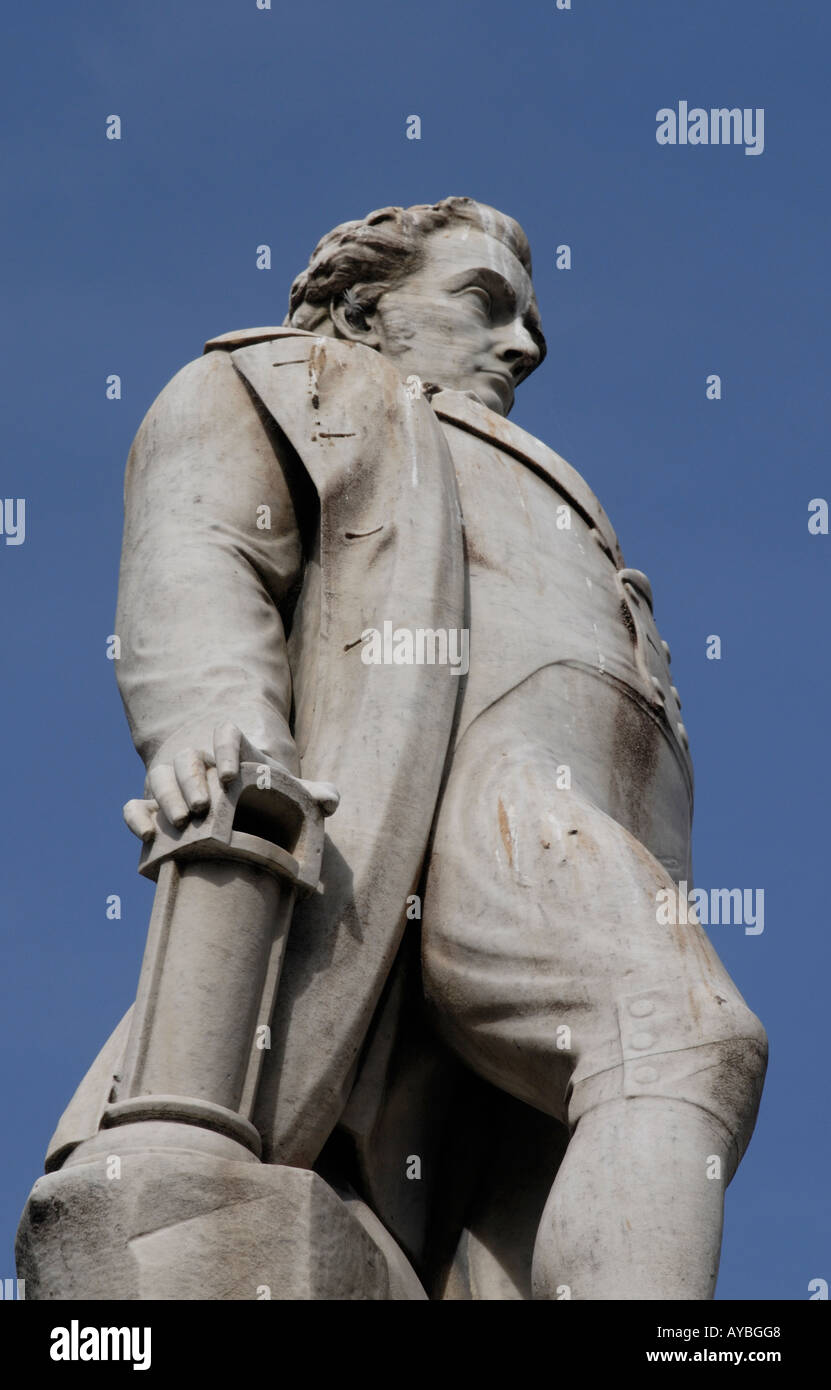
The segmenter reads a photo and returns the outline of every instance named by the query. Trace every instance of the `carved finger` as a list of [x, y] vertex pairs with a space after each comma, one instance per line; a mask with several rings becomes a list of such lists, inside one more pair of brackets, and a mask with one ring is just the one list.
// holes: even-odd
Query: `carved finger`
[[151, 770], [148, 780], [154, 796], [168, 820], [180, 829], [189, 819], [189, 808], [182, 794], [173, 766], [166, 763]]
[[224, 783], [233, 780], [239, 773], [242, 736], [240, 729], [230, 721], [217, 726], [214, 732], [214, 754], [218, 777]]
[[158, 809], [158, 803], [154, 800], [138, 799], [131, 799], [123, 806], [123, 817], [129, 829], [144, 842], [153, 838], [156, 828], [155, 813]]
[[340, 795], [336, 787], [332, 783], [302, 780], [302, 784], [320, 807], [325, 816], [331, 816], [336, 811], [340, 801]]
[[197, 814], [205, 812], [210, 804], [210, 794], [205, 773], [205, 765], [202, 757], [195, 749], [189, 749], [180, 753], [175, 757], [173, 766], [178, 785], [187, 804], [191, 811]]

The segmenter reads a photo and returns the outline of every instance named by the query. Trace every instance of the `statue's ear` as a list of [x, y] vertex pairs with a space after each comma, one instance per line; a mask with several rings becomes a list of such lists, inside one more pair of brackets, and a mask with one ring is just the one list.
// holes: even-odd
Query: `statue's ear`
[[348, 289], [341, 295], [334, 297], [330, 303], [329, 315], [338, 335], [352, 341], [360, 342], [369, 347], [376, 348], [380, 347], [380, 339], [375, 326], [375, 315], [374, 310], [361, 305]]

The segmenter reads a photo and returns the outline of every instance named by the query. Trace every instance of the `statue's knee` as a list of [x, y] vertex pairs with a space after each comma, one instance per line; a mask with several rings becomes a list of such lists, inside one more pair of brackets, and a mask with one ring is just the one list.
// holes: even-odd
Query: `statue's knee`
[[702, 1017], [696, 1030], [698, 1041], [674, 1055], [668, 1054], [664, 1079], [665, 1093], [698, 1105], [718, 1121], [728, 1140], [728, 1180], [746, 1150], [755, 1126], [767, 1065], [768, 1045], [765, 1030], [756, 1016], [737, 995], [730, 1005], [728, 1017]]
[[763, 1026], [725, 976], [715, 988], [709, 980], [692, 981], [687, 977], [618, 994], [616, 1001], [619, 1065], [609, 1067], [609, 1048], [589, 1048], [577, 1061], [569, 1099], [569, 1122], [572, 1128], [586, 1111], [619, 1098], [647, 1097], [687, 1102], [708, 1113], [723, 1133], [732, 1169], [744, 1153], [755, 1125], [767, 1063], [767, 1039]]
[[738, 1013], [732, 1036], [720, 1044], [721, 1060], [712, 1077], [711, 1088], [713, 1099], [727, 1115], [736, 1148], [736, 1163], [743, 1156], [754, 1130], [766, 1073], [768, 1056], [768, 1041], [766, 1032], [760, 1019], [744, 1004]]

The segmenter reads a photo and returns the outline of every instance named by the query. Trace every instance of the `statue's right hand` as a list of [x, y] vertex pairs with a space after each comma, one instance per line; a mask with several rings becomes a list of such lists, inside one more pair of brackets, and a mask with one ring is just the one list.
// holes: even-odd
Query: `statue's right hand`
[[275, 760], [255, 749], [239, 728], [229, 721], [214, 727], [212, 738], [208, 740], [194, 739], [191, 745], [179, 738], [178, 751], [164, 747], [148, 770], [145, 787], [145, 799], [132, 799], [123, 808], [124, 819], [130, 830], [145, 842], [155, 834], [155, 812], [160, 808], [169, 821], [178, 828], [185, 826], [192, 815], [197, 816], [206, 813], [210, 806], [210, 794], [206, 772], [209, 767], [216, 767], [218, 778], [223, 784], [231, 781], [238, 775], [241, 760], [248, 760], [274, 767], [280, 766]]
[[[181, 830], [191, 817], [205, 814], [210, 809], [210, 793], [207, 775], [207, 768], [215, 767], [220, 783], [226, 784], [238, 776], [241, 762], [251, 762], [294, 775], [283, 763], [257, 749], [234, 722], [227, 721], [213, 728], [212, 735], [178, 735], [162, 747], [147, 772], [144, 799], [131, 799], [123, 808], [124, 819], [129, 829], [144, 842], [151, 840], [156, 832], [156, 812], [160, 809], [171, 823]], [[332, 784], [296, 778], [318, 804], [325, 816], [333, 815], [340, 801], [338, 791]]]

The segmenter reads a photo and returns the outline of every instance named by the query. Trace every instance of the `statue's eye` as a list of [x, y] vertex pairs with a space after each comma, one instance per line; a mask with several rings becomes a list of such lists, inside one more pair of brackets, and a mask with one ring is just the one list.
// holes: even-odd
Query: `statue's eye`
[[474, 285], [465, 288], [464, 293], [476, 296], [484, 312], [489, 315], [492, 308], [492, 300], [490, 294], [481, 286]]

